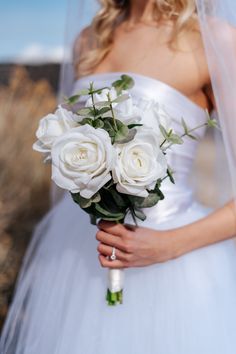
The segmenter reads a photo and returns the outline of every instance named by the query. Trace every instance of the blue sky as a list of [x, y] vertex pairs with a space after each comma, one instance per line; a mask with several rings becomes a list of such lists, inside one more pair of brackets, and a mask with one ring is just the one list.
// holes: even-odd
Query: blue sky
[[63, 44], [67, 1], [65, 0], [0, 0], [1, 17], [0, 24], [0, 61], [10, 60], [23, 54], [33, 48], [39, 51], [48, 50], [55, 51], [59, 51]]

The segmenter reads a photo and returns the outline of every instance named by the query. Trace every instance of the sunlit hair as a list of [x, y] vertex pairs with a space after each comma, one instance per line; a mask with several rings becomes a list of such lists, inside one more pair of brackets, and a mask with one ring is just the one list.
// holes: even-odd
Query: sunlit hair
[[[94, 38], [92, 47], [87, 50], [82, 50], [79, 61], [76, 64], [76, 70], [79, 76], [90, 74], [98, 64], [102, 61], [112, 48], [113, 42], [114, 32], [118, 24], [119, 24], [128, 17], [130, 6], [130, 0], [123, 1], [122, 6], [120, 0], [99, 0], [101, 5], [101, 9], [94, 18], [91, 27], [89, 31], [91, 36]], [[162, 20], [167, 21], [171, 20], [174, 25], [173, 30], [173, 34], [169, 43], [173, 43], [181, 32], [193, 26], [196, 18], [196, 8], [194, 0], [153, 0], [153, 8], [154, 20], [158, 21]]]

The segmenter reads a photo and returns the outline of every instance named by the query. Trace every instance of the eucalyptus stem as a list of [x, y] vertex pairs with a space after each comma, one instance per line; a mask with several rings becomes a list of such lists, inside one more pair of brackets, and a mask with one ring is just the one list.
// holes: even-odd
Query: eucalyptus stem
[[[160, 147], [160, 148], [164, 145], [167, 140], [166, 137], [161, 144]], [[173, 130], [172, 128], [168, 133], [167, 135], [170, 136], [172, 134]]]
[[190, 133], [205, 126], [209, 126], [208, 125], [207, 121], [206, 123], [204, 123], [193, 128], [187, 131], [189, 132], [187, 133], [182, 134], [181, 137], [183, 137], [187, 135], [188, 135], [188, 133]]
[[[179, 136], [181, 138], [182, 138], [189, 135], [189, 133], [192, 133], [194, 131], [204, 127], [204, 126], [208, 126], [208, 123], [206, 122], [191, 129]], [[165, 151], [173, 145], [175, 145], [175, 143], [171, 143], [163, 150]], [[165, 139], [161, 145], [162, 147], [163, 145], [167, 139]]]
[[161, 184], [165, 179], [169, 178], [169, 176], [167, 173], [166, 176], [161, 179]]
[[116, 120], [114, 112], [112, 105], [112, 102], [110, 97], [110, 93], [107, 94], [110, 110], [111, 110], [111, 112], [112, 116], [115, 130], [118, 131], [117, 124], [116, 125]]
[[93, 82], [91, 82], [90, 85], [90, 94], [91, 96], [93, 109], [94, 113], [94, 118], [96, 115], [96, 108], [94, 98], [94, 91]]
[[160, 148], [162, 148], [162, 147], [165, 143], [167, 140], [168, 139], [164, 139], [162, 143], [160, 144]]

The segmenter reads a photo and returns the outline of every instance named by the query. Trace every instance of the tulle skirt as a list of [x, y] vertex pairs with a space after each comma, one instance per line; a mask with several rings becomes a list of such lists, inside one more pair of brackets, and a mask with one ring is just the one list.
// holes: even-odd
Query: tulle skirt
[[[105, 299], [107, 284], [107, 269], [100, 266], [97, 250], [96, 227], [90, 225], [88, 216], [74, 204], [68, 195], [49, 213], [37, 227], [26, 256], [19, 278], [14, 298], [2, 335], [0, 347], [0, 354], [158, 354], [236, 354], [236, 247], [233, 239], [202, 248], [170, 261], [141, 268], [129, 268], [125, 270], [124, 303], [115, 307], [107, 306]], [[185, 212], [174, 215], [164, 222], [156, 223], [144, 222], [143, 226], [159, 229], [169, 229], [186, 224], [205, 216], [210, 211], [194, 201]]]

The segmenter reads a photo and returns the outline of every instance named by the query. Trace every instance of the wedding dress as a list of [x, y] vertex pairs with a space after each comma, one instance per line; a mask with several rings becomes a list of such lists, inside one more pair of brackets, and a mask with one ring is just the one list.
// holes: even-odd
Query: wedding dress
[[[37, 227], [26, 256], [19, 279], [14, 299], [2, 334], [0, 354], [155, 354], [236, 354], [235, 330], [236, 326], [236, 252], [235, 241], [231, 239], [193, 251], [174, 260], [144, 267], [125, 269], [124, 303], [113, 308], [106, 304], [105, 297], [107, 282], [107, 269], [101, 267], [98, 258], [97, 246], [98, 242], [95, 237], [96, 227], [90, 224], [88, 215], [75, 204], [67, 192], [62, 200], [56, 205]], [[175, 173], [175, 186], [166, 179], [161, 188], [166, 198], [155, 206], [145, 210], [147, 217], [145, 222], [140, 221], [140, 225], [159, 230], [167, 230], [193, 222], [209, 214], [211, 210], [196, 201], [189, 179], [198, 146], [205, 132], [205, 127], [196, 132], [197, 141], [186, 138], [184, 145], [175, 145], [168, 155], [168, 161]], [[147, 110], [151, 102], [157, 100], [172, 117], [174, 129], [178, 132], [182, 132], [181, 117], [185, 119], [190, 127], [194, 127], [206, 121], [205, 111], [177, 90], [163, 82], [139, 74], [129, 73], [135, 79], [135, 85], [131, 90], [134, 101], [142, 110]], [[89, 75], [76, 81], [74, 87], [74, 92], [87, 87], [92, 80], [96, 87], [102, 87], [116, 80], [121, 73], [112, 73]], [[152, 126], [154, 117], [146, 117], [145, 124]]]

